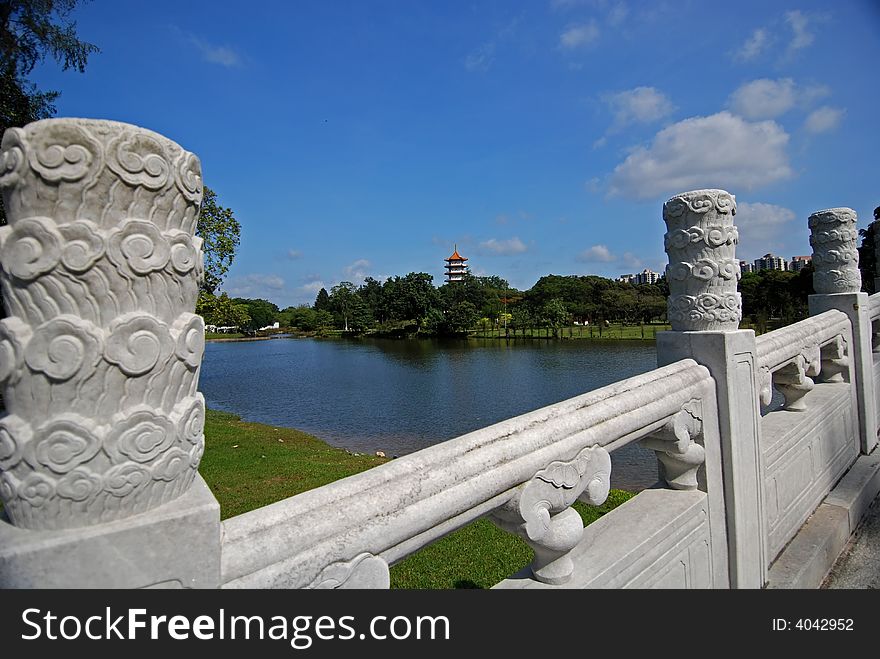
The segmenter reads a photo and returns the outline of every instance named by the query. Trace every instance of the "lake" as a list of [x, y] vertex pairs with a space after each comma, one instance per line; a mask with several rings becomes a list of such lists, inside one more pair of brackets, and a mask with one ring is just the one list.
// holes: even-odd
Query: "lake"
[[[207, 343], [199, 384], [209, 408], [238, 413], [244, 420], [300, 429], [335, 445], [357, 452], [383, 451], [389, 456], [400, 456], [486, 426], [656, 368], [655, 343], [631, 340], [623, 341], [468, 340], [318, 339], [285, 337], [257, 341]], [[638, 490], [653, 484], [657, 477], [655, 454], [633, 444], [613, 453], [612, 486]]]

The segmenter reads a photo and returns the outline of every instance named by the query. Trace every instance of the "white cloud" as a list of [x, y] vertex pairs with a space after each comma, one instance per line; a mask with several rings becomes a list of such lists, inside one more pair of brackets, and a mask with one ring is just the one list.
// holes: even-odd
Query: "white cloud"
[[626, 266], [635, 270], [637, 270], [643, 267], [643, 261], [631, 252], [625, 252], [621, 258], [621, 262]]
[[214, 45], [195, 35], [190, 35], [189, 40], [199, 51], [202, 57], [205, 61], [223, 66], [229, 68], [239, 68], [243, 66], [243, 59], [232, 47]]
[[742, 47], [733, 53], [733, 59], [737, 61], [750, 61], [756, 59], [766, 48], [770, 42], [770, 36], [767, 28], [756, 28], [748, 39], [742, 45]]
[[614, 128], [619, 129], [634, 123], [650, 123], [658, 120], [670, 114], [674, 109], [674, 105], [664, 94], [653, 87], [640, 86], [635, 88], [616, 93], [603, 95], [602, 100], [614, 111]]
[[597, 244], [585, 250], [576, 257], [580, 261], [591, 263], [599, 262], [604, 263], [609, 263], [617, 260], [616, 256], [612, 254], [608, 247], [602, 244]]
[[256, 273], [240, 277], [232, 278], [222, 287], [231, 297], [257, 298], [268, 298], [272, 295], [284, 290], [285, 280], [277, 275]]
[[303, 253], [299, 250], [293, 249], [289, 249], [286, 254], [286, 258], [292, 260], [296, 260], [302, 257]]
[[316, 294], [323, 288], [327, 288], [323, 281], [318, 280], [309, 282], [297, 288], [297, 292]]
[[759, 79], [743, 84], [732, 93], [729, 100], [729, 105], [734, 112], [748, 119], [764, 119], [778, 117], [794, 107], [797, 100], [795, 83], [790, 77], [776, 80], [766, 79]]
[[798, 9], [785, 13], [785, 21], [792, 30], [792, 39], [789, 44], [787, 53], [792, 54], [811, 45], [814, 41], [815, 35], [810, 29], [810, 24], [813, 20]]
[[508, 255], [522, 253], [527, 251], [527, 247], [518, 237], [514, 237], [507, 240], [498, 240], [494, 238], [488, 240], [480, 243], [480, 246], [496, 254], [503, 255]]
[[786, 149], [790, 137], [781, 126], [773, 121], [750, 122], [724, 111], [710, 116], [689, 118], [667, 127], [656, 134], [649, 147], [636, 147], [625, 160], [617, 166], [611, 176], [609, 194], [642, 199], [648, 199], [692, 189], [717, 187], [733, 191], [739, 188], [752, 189], [791, 177], [792, 173]]
[[826, 132], [835, 129], [839, 124], [845, 114], [845, 110], [828, 106], [824, 106], [810, 113], [805, 122], [805, 127], [808, 132], [815, 134]]
[[747, 82], [735, 90], [728, 99], [728, 104], [734, 112], [748, 119], [763, 119], [780, 117], [795, 106], [807, 108], [820, 99], [830, 94], [830, 89], [823, 85], [797, 85], [792, 78], [784, 78], [775, 80], [763, 78]]
[[588, 45], [596, 41], [599, 37], [600, 32], [596, 20], [592, 20], [588, 23], [578, 24], [569, 26], [560, 34], [559, 43], [560, 47], [567, 49], [573, 49]]
[[780, 241], [790, 230], [790, 224], [796, 217], [795, 213], [790, 209], [776, 205], [758, 202], [752, 203], [737, 201], [737, 212], [734, 219], [739, 234], [739, 243], [737, 247], [737, 254], [741, 260], [751, 260], [775, 249], [779, 251], [783, 246]]
[[343, 269], [346, 278], [353, 283], [362, 283], [363, 281], [370, 273], [369, 269], [372, 265], [370, 261], [365, 259], [358, 259]]

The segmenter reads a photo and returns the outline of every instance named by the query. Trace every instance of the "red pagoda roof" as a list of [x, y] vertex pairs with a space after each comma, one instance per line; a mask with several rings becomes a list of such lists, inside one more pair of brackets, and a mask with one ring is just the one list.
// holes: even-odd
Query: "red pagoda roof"
[[449, 261], [464, 261], [468, 260], [467, 258], [460, 256], [458, 252], [457, 251], [457, 246], [456, 244], [453, 254], [449, 257], [444, 260]]

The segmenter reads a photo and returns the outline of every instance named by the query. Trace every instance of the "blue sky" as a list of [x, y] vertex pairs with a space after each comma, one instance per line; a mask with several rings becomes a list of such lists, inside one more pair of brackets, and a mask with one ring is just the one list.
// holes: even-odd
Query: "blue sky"
[[222, 288], [235, 296], [268, 298], [281, 306], [312, 302], [319, 287], [420, 271], [442, 282], [443, 261], [456, 243], [476, 274], [497, 274], [524, 290], [546, 273], [612, 276], [664, 266], [662, 202], [677, 192], [715, 186], [737, 195], [740, 258], [751, 260], [771, 251], [785, 257], [809, 253], [807, 218], [812, 211], [838, 206], [854, 207], [864, 229], [878, 204], [880, 4], [874, 0], [823, 2], [772, 0], [635, 2], [621, 0], [461, 1], [455, 0], [265, 1], [246, 4], [224, 0], [93, 0], [74, 11], [80, 37], [101, 47], [82, 75], [45, 63], [31, 77], [44, 88], [61, 90], [57, 115], [121, 120], [160, 132], [200, 156], [205, 180], [242, 223], [241, 248]]

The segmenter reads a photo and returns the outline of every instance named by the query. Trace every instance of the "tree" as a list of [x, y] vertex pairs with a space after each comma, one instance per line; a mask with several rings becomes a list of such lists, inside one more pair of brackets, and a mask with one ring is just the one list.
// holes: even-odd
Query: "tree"
[[858, 249], [859, 259], [859, 265], [862, 281], [862, 291], [872, 294], [876, 293], [875, 286], [875, 279], [878, 275], [876, 250], [878, 246], [878, 230], [880, 230], [880, 207], [876, 207], [873, 212], [874, 220], [866, 229], [860, 229], [859, 234], [862, 239], [861, 245]]
[[382, 285], [379, 281], [371, 277], [366, 277], [365, 281], [358, 289], [358, 294], [365, 304], [371, 316], [381, 323], [385, 323], [386, 307]]
[[349, 321], [357, 296], [355, 287], [353, 283], [346, 281], [332, 287], [330, 294], [330, 310], [336, 314], [344, 331], [349, 331]]
[[437, 306], [438, 300], [437, 290], [433, 285], [433, 278], [430, 274], [412, 272], [403, 277], [396, 277], [386, 280], [383, 286], [384, 297], [390, 302], [390, 315], [396, 320], [411, 320], [420, 326], [427, 315], [429, 310]]
[[316, 311], [330, 311], [330, 298], [328, 293], [326, 289], [322, 287], [317, 294], [315, 302], [312, 308]]
[[478, 311], [474, 305], [468, 301], [464, 300], [455, 304], [450, 310], [446, 318], [447, 333], [464, 333], [476, 323], [479, 317]]
[[218, 205], [215, 191], [205, 186], [196, 233], [203, 241], [204, 261], [204, 278], [200, 289], [213, 294], [221, 284], [234, 258], [236, 250], [240, 243], [240, 225], [234, 216], [232, 210]]
[[202, 291], [199, 295], [196, 307], [196, 313], [202, 316], [206, 325], [224, 326], [241, 328], [245, 328], [252, 322], [246, 305], [241, 304], [230, 298], [225, 292], [218, 296]]
[[275, 304], [267, 300], [261, 299], [233, 298], [233, 303], [241, 306], [246, 309], [250, 319], [248, 323], [242, 325], [242, 328], [250, 331], [254, 331], [270, 325], [276, 320], [279, 310]]
[[[42, 91], [26, 78], [38, 63], [44, 61], [48, 54], [62, 66], [62, 70], [74, 69], [83, 73], [90, 54], [100, 52], [96, 45], [77, 39], [76, 22], [67, 19], [79, 0], [1, 0], [0, 5], [0, 137], [8, 127], [22, 126], [33, 121], [50, 117], [55, 113], [54, 103], [61, 93], [57, 91]], [[5, 214], [0, 200], [0, 224], [6, 224]]]
[[569, 315], [562, 299], [554, 298], [547, 302], [542, 309], [541, 318], [553, 331], [554, 338], [558, 338], [560, 328], [564, 326], [568, 321]]

